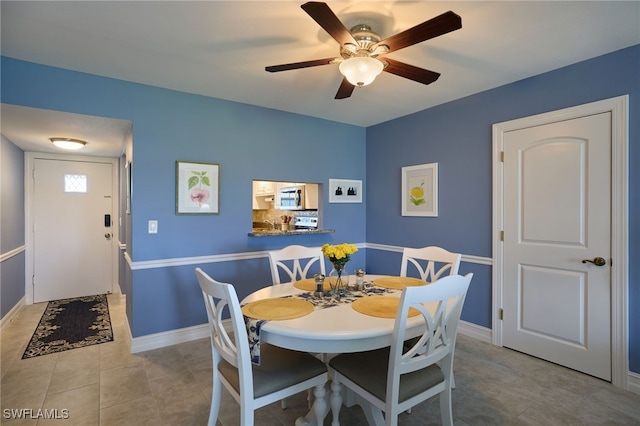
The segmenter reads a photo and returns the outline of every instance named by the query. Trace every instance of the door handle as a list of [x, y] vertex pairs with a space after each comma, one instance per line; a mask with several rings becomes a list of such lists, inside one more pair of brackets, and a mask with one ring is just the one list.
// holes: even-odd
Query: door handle
[[110, 239], [111, 238], [111, 234], [109, 233], [105, 233], [104, 235], [106, 239]]
[[592, 260], [586, 259], [581, 260], [583, 264], [590, 263], [594, 264], [596, 266], [603, 266], [607, 263], [605, 259], [601, 257], [596, 257]]

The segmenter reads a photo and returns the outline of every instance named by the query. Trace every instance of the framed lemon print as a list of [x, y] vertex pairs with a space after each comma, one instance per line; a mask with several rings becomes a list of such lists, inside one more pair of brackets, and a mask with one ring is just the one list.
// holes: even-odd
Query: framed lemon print
[[417, 216], [438, 217], [438, 163], [430, 163], [419, 165], [402, 167], [402, 216]]

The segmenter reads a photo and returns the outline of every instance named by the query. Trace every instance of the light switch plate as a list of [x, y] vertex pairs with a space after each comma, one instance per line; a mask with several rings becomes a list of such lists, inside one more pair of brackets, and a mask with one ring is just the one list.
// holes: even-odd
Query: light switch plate
[[156, 220], [149, 220], [148, 223], [148, 233], [150, 234], [154, 234], [158, 233], [158, 221]]

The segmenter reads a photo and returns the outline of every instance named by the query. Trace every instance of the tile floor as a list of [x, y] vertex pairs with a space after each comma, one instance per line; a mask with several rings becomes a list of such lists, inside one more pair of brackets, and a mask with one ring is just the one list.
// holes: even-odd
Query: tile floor
[[[0, 424], [9, 426], [57, 424], [67, 426], [154, 425], [206, 425], [211, 395], [211, 359], [209, 341], [205, 339], [132, 355], [126, 337], [123, 300], [112, 294], [109, 299], [115, 342], [24, 360], [20, 358], [45, 308], [45, 304], [25, 306], [12, 322], [2, 330], [0, 361], [2, 379], [0, 390], [1, 407]], [[640, 395], [620, 390], [603, 381], [506, 349], [493, 346], [461, 335], [458, 340], [455, 368], [457, 387], [453, 392], [453, 409], [455, 424], [460, 426], [493, 425], [640, 425]], [[263, 408], [256, 413], [256, 425], [267, 426], [293, 425], [296, 418], [306, 412], [306, 392], [289, 399], [287, 410], [281, 410], [279, 402]], [[411, 414], [401, 414], [399, 425], [428, 425], [440, 423], [439, 406], [436, 398], [414, 408]], [[225, 390], [218, 426], [239, 425], [239, 407]], [[69, 419], [8, 419], [11, 409], [32, 409], [32, 417], [37, 417], [38, 409], [56, 410], [60, 418], [68, 410]], [[342, 425], [357, 426], [366, 424], [361, 410], [357, 407], [341, 409], [340, 420]], [[325, 421], [326, 426], [332, 421], [330, 414]]]

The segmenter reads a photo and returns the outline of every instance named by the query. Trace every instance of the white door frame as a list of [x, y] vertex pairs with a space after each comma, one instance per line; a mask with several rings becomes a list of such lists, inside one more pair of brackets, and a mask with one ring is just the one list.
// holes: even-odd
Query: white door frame
[[[98, 162], [111, 164], [112, 170], [112, 217], [119, 217], [119, 208], [118, 165], [119, 159], [108, 157], [98, 157], [71, 155], [64, 155], [51, 153], [25, 152], [25, 174], [24, 178], [25, 186], [25, 301], [28, 305], [34, 303], [34, 290], [33, 286], [34, 266], [33, 258], [34, 246], [33, 230], [35, 217], [34, 210], [34, 201], [35, 191], [32, 171], [35, 164], [36, 159], [58, 160], [92, 162]], [[110, 292], [115, 293], [120, 293], [118, 281], [118, 263], [119, 255], [118, 246], [115, 242], [118, 234], [118, 222], [112, 221], [113, 230], [112, 245], [112, 279]]]
[[611, 254], [613, 261], [611, 269], [611, 336], [612, 384], [624, 389], [629, 389], [628, 377], [629, 373], [628, 336], [628, 142], [628, 95], [613, 98], [551, 112], [500, 123], [493, 125], [493, 216], [492, 245], [493, 249], [492, 290], [492, 343], [502, 347], [502, 323], [500, 319], [500, 311], [503, 306], [504, 269], [503, 244], [500, 233], [503, 229], [503, 183], [504, 177], [503, 164], [501, 159], [504, 145], [504, 133], [524, 128], [552, 123], [610, 111], [612, 120], [611, 217]]

